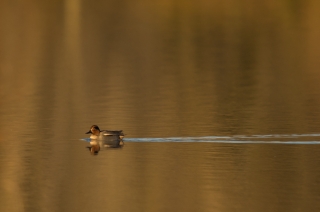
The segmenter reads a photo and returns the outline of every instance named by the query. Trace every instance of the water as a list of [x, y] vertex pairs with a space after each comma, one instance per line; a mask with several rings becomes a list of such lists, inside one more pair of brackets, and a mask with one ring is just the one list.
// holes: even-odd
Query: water
[[[318, 1], [241, 2], [197, 1], [175, 2], [163, 0], [150, 2], [108, 1], [85, 2], [78, 0], [69, 0], [50, 3], [36, 0], [27, 3], [4, 0], [0, 2], [0, 120], [0, 211], [204, 211], [318, 211], [320, 207], [319, 177], [320, 111], [320, 61]], [[93, 123], [104, 129], [122, 129], [126, 135], [123, 148], [102, 148], [95, 156], [89, 151], [85, 133]]]

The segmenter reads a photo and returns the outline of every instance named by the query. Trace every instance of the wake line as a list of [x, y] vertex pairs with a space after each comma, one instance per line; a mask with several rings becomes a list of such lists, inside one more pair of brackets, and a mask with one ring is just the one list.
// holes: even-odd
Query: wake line
[[[124, 138], [124, 142], [186, 142], [190, 143], [194, 142], [205, 143], [203, 142], [212, 143], [219, 143], [242, 144], [297, 144], [301, 145], [314, 144], [320, 144], [320, 134], [282, 134], [284, 135], [278, 134], [271, 134], [269, 135], [249, 135], [251, 136], [246, 135], [224, 136], [216, 136], [194, 137], [179, 137], [157, 138]], [[276, 139], [282, 139], [285, 141], [278, 140]]]

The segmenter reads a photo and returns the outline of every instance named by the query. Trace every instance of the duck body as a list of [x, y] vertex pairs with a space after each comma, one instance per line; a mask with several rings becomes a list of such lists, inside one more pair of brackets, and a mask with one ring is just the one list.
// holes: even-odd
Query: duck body
[[100, 130], [98, 126], [96, 125], [92, 125], [90, 129], [86, 134], [91, 134], [90, 137], [91, 140], [96, 140], [103, 143], [103, 146], [110, 147], [116, 147], [124, 144], [122, 140], [124, 136], [124, 134], [122, 130]]

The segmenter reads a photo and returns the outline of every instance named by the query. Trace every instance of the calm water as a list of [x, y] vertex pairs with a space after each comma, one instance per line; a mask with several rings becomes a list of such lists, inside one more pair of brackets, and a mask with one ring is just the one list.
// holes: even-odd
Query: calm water
[[[252, 0], [240, 3], [236, 1], [178, 1], [158, 0], [150, 2], [136, 1], [104, 1], [86, 2], [78, 0], [52, 1], [32, 0], [28, 2], [1, 0], [0, 8], [0, 211], [128, 211], [132, 212], [151, 211], [223, 211], [320, 211], [320, 203], [320, 80], [319, 1], [267, 1], [258, 3]], [[123, 148], [103, 149], [95, 156], [86, 147], [91, 145], [83, 139], [91, 124], [97, 124], [103, 129], [123, 129], [126, 135]]]

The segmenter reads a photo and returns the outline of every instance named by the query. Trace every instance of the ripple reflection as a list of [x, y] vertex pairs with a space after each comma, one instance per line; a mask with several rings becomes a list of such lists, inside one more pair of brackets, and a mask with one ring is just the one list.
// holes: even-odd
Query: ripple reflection
[[126, 138], [124, 142], [204, 142], [217, 143], [250, 144], [297, 144], [301, 145], [312, 144], [320, 144], [320, 134], [269, 134], [267, 135], [246, 135], [224, 136], [215, 136], [193, 137], [179, 137], [157, 138]]

